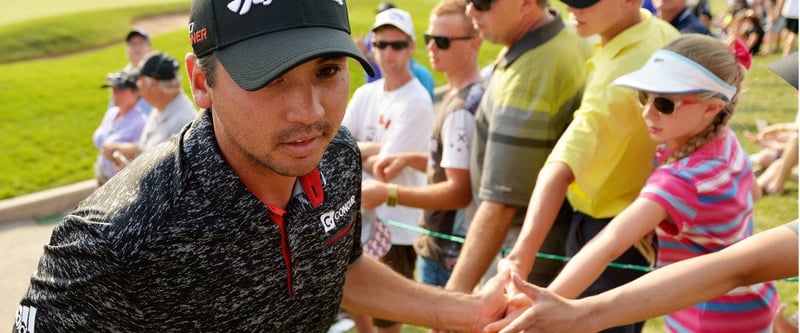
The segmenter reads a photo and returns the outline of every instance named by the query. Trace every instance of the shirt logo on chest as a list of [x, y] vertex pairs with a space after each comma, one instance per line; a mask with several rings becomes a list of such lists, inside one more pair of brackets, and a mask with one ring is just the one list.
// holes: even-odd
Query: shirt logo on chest
[[320, 218], [321, 223], [325, 232], [327, 233], [332, 230], [336, 229], [336, 222], [342, 218], [348, 216], [352, 208], [355, 204], [355, 196], [351, 196], [350, 199], [337, 209], [322, 214]]

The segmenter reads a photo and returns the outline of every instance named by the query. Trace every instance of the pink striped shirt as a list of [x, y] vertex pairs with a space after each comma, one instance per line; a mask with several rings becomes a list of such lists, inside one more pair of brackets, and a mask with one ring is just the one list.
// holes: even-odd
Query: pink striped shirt
[[[753, 199], [751, 194], [754, 178], [748, 156], [731, 130], [726, 127], [725, 134], [704, 144], [691, 155], [669, 164], [658, 167], [648, 179], [640, 195], [658, 203], [667, 210], [669, 218], [658, 225], [657, 232], [659, 245], [657, 266], [661, 267], [682, 260], [717, 251], [751, 235], [753, 231]], [[769, 332], [771, 322], [778, 303], [778, 297], [773, 283], [769, 282], [736, 289], [720, 297], [665, 316], [665, 322], [668, 332]], [[672, 151], [666, 151], [663, 145], [658, 147], [656, 159], [660, 165]]]

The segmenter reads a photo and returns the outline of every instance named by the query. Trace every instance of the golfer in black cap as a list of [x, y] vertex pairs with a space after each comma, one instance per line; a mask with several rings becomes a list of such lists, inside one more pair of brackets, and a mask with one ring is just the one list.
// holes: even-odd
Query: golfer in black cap
[[371, 258], [360, 255], [360, 158], [356, 144], [347, 131], [339, 127], [346, 106], [349, 87], [348, 56], [370, 70], [352, 40], [344, 0], [244, 1], [194, 0], [188, 29], [194, 52], [187, 56], [186, 63], [195, 102], [204, 111], [173, 139], [143, 154], [61, 221], [55, 230], [18, 310], [15, 331], [148, 332], [175, 331], [326, 332], [340, 305], [372, 316], [438, 328], [465, 331], [481, 329], [485, 322], [502, 315], [506, 304], [499, 279], [489, 284], [486, 292], [471, 296], [448, 292], [405, 279]]

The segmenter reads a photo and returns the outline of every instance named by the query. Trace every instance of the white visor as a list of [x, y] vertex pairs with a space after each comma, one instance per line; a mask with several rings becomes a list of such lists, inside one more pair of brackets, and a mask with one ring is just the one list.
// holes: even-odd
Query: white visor
[[736, 88], [728, 84], [702, 66], [690, 59], [674, 52], [662, 49], [655, 52], [641, 69], [635, 71], [617, 78], [612, 84], [633, 88], [644, 92], [669, 95], [670, 94], [682, 94], [715, 93], [726, 102], [730, 102], [736, 92]]

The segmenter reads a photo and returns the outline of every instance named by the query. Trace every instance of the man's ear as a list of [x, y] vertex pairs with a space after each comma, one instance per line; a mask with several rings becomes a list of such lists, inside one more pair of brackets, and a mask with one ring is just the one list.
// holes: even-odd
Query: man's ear
[[206, 77], [198, 63], [197, 64], [198, 59], [196, 55], [192, 53], [187, 53], [185, 60], [190, 87], [194, 98], [194, 102], [202, 109], [207, 109], [211, 107], [211, 99], [206, 82]]

